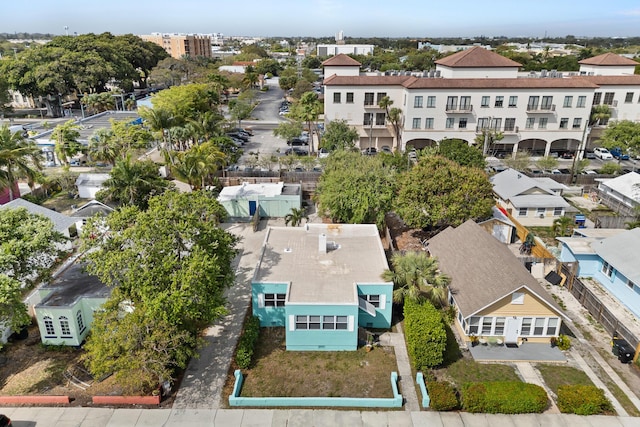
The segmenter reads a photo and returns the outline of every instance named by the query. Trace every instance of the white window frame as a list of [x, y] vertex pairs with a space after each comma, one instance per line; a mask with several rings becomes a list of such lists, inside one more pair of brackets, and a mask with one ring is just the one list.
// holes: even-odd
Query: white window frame
[[512, 108], [516, 108], [517, 106], [517, 104], [518, 96], [510, 96], [509, 98], [509, 102], [508, 107]]
[[436, 96], [427, 96], [427, 101], [426, 108], [435, 108], [436, 106]]
[[547, 323], [546, 335], [548, 335], [555, 336], [559, 326], [560, 322], [559, 323], [559, 318], [555, 317], [551, 318], [548, 318]]
[[434, 118], [425, 118], [425, 129], [433, 129], [434, 127]]
[[586, 104], [586, 101], [587, 97], [585, 96], [578, 96], [578, 98], [576, 108], [585, 108]]
[[527, 118], [526, 121], [525, 128], [528, 129], [533, 129], [535, 125], [535, 117], [529, 117], [531, 118]]
[[611, 279], [613, 277], [613, 273], [614, 269], [608, 262], [604, 261], [603, 262], [601, 272], [606, 276]]
[[546, 208], [542, 207], [538, 207], [540, 208], [537, 208], [536, 213], [537, 216], [543, 215], [544, 217], [546, 214]]
[[521, 322], [520, 335], [525, 336], [531, 336], [532, 327], [534, 322], [534, 318], [530, 317], [523, 317]]
[[478, 335], [480, 330], [480, 323], [481, 317], [477, 316], [471, 316], [469, 319], [468, 331], [468, 335]]
[[333, 95], [333, 103], [336, 104], [340, 104], [341, 102], [341, 93], [339, 92], [334, 92]]
[[563, 208], [559, 207], [555, 207], [557, 208], [554, 208], [554, 216], [562, 216], [562, 214]]
[[61, 337], [64, 338], [68, 338], [72, 337], [72, 336], [69, 319], [65, 316], [59, 316], [58, 320], [59, 322], [61, 333]]
[[571, 108], [572, 106], [573, 100], [573, 96], [567, 95], [564, 98], [563, 107], [566, 108]]
[[518, 216], [521, 217], [526, 217], [528, 214], [528, 208], [519, 208], [518, 212]]
[[513, 294], [512, 292], [512, 297], [511, 304], [518, 305], [524, 305], [525, 293], [521, 292], [514, 292]]
[[413, 118], [412, 121], [412, 129], [421, 129], [421, 118]]
[[423, 96], [415, 96], [414, 99], [414, 108], [423, 108]]
[[450, 129], [454, 128], [455, 124], [455, 118], [447, 118], [446, 121], [445, 128]]
[[78, 311], [76, 314], [76, 319], [78, 328], [78, 332], [79, 331], [81, 335], [86, 329], [81, 311]]
[[490, 96], [482, 96], [481, 101], [481, 108], [488, 108], [490, 105]]
[[467, 127], [467, 122], [468, 124], [467, 118], [460, 118], [458, 121], [458, 128], [461, 129], [466, 129]]
[[346, 95], [346, 103], [349, 104], [353, 104], [354, 102], [354, 93], [352, 92], [347, 92]]
[[45, 338], [57, 338], [54, 325], [53, 320], [50, 316], [45, 316], [43, 317], [43, 321], [45, 328]]

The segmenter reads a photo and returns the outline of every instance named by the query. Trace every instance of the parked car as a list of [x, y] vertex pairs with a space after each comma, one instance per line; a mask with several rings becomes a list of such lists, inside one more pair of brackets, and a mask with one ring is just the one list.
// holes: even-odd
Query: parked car
[[388, 154], [392, 154], [392, 150], [390, 146], [389, 146], [386, 145], [381, 147], [381, 152], [388, 153]]
[[596, 147], [594, 150], [594, 155], [598, 158], [602, 159], [603, 160], [609, 160], [613, 159], [613, 155], [605, 148], [600, 147]]
[[594, 152], [586, 152], [585, 154], [585, 158], [588, 159], [596, 159], [596, 156]]
[[306, 141], [300, 138], [294, 138], [288, 141], [287, 140], [287, 145], [294, 146], [307, 146], [308, 144], [308, 140]]
[[362, 154], [365, 155], [376, 155], [377, 153], [377, 149], [374, 147], [367, 147], [366, 149], [362, 150]]
[[11, 420], [6, 415], [0, 414], [0, 427], [11, 427], [12, 425]]
[[227, 131], [230, 132], [238, 132], [247, 134], [249, 136], [253, 136], [253, 131], [249, 128], [243, 128], [235, 127], [237, 128], [232, 128]]
[[329, 156], [329, 151], [325, 148], [320, 148], [318, 151], [318, 158], [325, 158]]
[[594, 175], [598, 173], [594, 170], [586, 170], [582, 172], [582, 174], [587, 175]]
[[308, 143], [309, 139], [309, 133], [307, 131], [303, 131], [299, 137], [301, 140]]
[[290, 155], [304, 156], [309, 154], [308, 151], [297, 147], [294, 147], [290, 148], [285, 151], [285, 155], [289, 156]]
[[562, 153], [561, 158], [566, 159], [572, 159], [574, 155], [572, 152], [568, 151]]
[[630, 158], [628, 154], [624, 153], [620, 147], [616, 147], [612, 149], [611, 148], [610, 152], [612, 156], [616, 159], [621, 160], [629, 160]]
[[243, 132], [231, 132], [227, 133], [227, 135], [233, 138], [239, 139], [245, 142], [248, 142], [250, 139], [249, 135]]

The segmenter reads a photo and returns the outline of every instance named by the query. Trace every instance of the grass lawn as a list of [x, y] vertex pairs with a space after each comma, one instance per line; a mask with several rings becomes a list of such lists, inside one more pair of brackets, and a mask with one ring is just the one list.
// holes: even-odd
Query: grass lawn
[[472, 360], [462, 359], [450, 365], [446, 369], [442, 374], [442, 379], [446, 379], [452, 382], [459, 387], [468, 382], [510, 381], [521, 381], [512, 366], [501, 364], [488, 364], [478, 363]]
[[364, 348], [353, 351], [330, 352], [314, 351], [285, 351], [285, 333], [283, 328], [262, 328], [254, 356], [254, 362], [251, 368], [242, 372], [245, 378], [241, 393], [242, 397], [354, 397], [389, 398], [393, 396], [390, 379], [391, 371], [398, 371], [393, 347], [377, 347], [367, 353]]
[[592, 381], [589, 378], [584, 371], [572, 367], [547, 364], [538, 364], [536, 367], [542, 376], [544, 381], [551, 391], [556, 394], [560, 385], [593, 385]]
[[78, 207], [83, 205], [91, 199], [85, 199], [69, 197], [67, 192], [61, 192], [42, 202], [42, 206], [56, 211], [62, 213], [67, 214], [72, 212], [72, 206]]

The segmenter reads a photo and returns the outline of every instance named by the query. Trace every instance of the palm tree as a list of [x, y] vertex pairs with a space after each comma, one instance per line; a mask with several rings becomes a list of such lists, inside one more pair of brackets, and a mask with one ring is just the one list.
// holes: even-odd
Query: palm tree
[[600, 105], [596, 105], [592, 107], [590, 119], [590, 125], [605, 125], [611, 117], [611, 110], [609, 106], [605, 104]]
[[59, 160], [67, 166], [69, 163], [69, 158], [80, 152], [83, 148], [78, 141], [80, 134], [78, 125], [74, 123], [74, 120], [70, 120], [65, 123], [55, 127], [52, 133], [52, 138], [55, 142], [55, 146], [54, 151]]
[[290, 224], [294, 227], [301, 225], [303, 218], [308, 222], [308, 217], [305, 212], [304, 208], [292, 208], [290, 213], [284, 216], [286, 227]]
[[14, 186], [18, 176], [23, 176], [32, 182], [42, 167], [40, 163], [41, 157], [41, 152], [37, 145], [31, 141], [24, 138], [20, 132], [12, 132], [7, 124], [0, 128], [0, 188], [9, 188], [9, 196], [10, 200], [14, 200]]
[[447, 287], [450, 282], [450, 278], [439, 271], [437, 259], [429, 256], [424, 252], [408, 252], [403, 254], [399, 253], [395, 253], [392, 257], [391, 262], [393, 270], [386, 270], [381, 276], [383, 280], [394, 282], [393, 301], [397, 303], [402, 303], [407, 298], [416, 301], [420, 301], [427, 299], [437, 305], [442, 306], [446, 303], [447, 291]]
[[188, 183], [193, 190], [199, 190], [212, 183], [211, 176], [227, 161], [227, 156], [222, 152], [210, 141], [194, 146], [184, 152], [178, 152], [172, 157], [169, 152], [165, 152], [165, 158], [170, 167], [171, 172], [180, 180]]
[[567, 237], [572, 234], [573, 230], [574, 221], [569, 217], [564, 216], [557, 218], [553, 221], [552, 230], [555, 237]]
[[[167, 136], [170, 136], [168, 131], [174, 124], [175, 120], [171, 112], [166, 110], [155, 108], [153, 109], [145, 107], [140, 107], [138, 111], [140, 115], [144, 120], [146, 124], [150, 127], [152, 131], [156, 132], [156, 136], [163, 141], [163, 147], [167, 147]], [[171, 145], [171, 141], [169, 138], [169, 145]]]
[[309, 155], [315, 152], [313, 138], [314, 133], [313, 131], [312, 124], [316, 122], [318, 116], [322, 110], [322, 105], [319, 101], [317, 95], [313, 92], [305, 92], [294, 110], [294, 116], [298, 119], [307, 123], [307, 127], [309, 130], [309, 147], [310, 145]]
[[400, 126], [402, 119], [402, 110], [398, 108], [390, 108], [393, 103], [389, 96], [385, 96], [379, 100], [378, 106], [385, 109], [386, 117], [389, 122], [393, 126], [396, 142], [395, 146], [397, 151], [400, 151], [401, 147], [401, 126]]
[[113, 137], [113, 132], [109, 129], [101, 128], [94, 133], [90, 139], [88, 149], [88, 153], [91, 160], [104, 161], [112, 165], [113, 166], [120, 155], [120, 151], [116, 144], [114, 144]]

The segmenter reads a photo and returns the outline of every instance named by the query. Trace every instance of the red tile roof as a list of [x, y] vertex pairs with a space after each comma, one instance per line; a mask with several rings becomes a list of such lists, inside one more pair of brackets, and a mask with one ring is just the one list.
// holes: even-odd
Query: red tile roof
[[324, 66], [361, 66], [361, 63], [352, 58], [345, 54], [338, 54], [324, 61], [321, 65]]
[[515, 67], [519, 67], [523, 64], [519, 63], [478, 46], [461, 51], [436, 61], [436, 64], [454, 68], [478, 68]]
[[640, 85], [640, 75], [625, 75], [623, 76], [585, 76], [573, 77], [576, 79], [583, 79], [591, 82], [597, 85]]
[[631, 59], [609, 52], [604, 54], [589, 58], [579, 61], [579, 64], [591, 65], [608, 66], [633, 65], [639, 65], [639, 63]]

